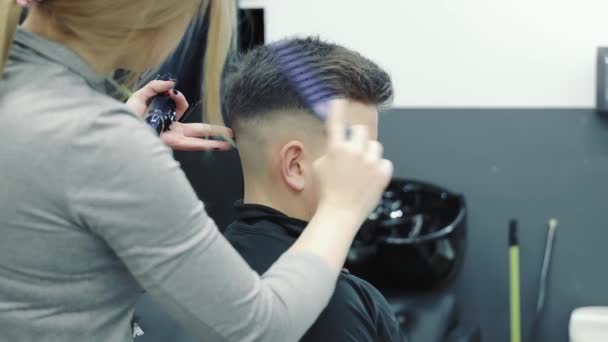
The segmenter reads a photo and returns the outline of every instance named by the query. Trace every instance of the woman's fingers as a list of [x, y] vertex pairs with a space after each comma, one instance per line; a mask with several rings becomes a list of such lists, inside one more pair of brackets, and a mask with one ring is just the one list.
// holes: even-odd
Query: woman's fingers
[[146, 103], [153, 97], [159, 94], [167, 92], [175, 86], [175, 82], [173, 81], [153, 80], [140, 89], [133, 93], [129, 100], [129, 101], [134, 100]]
[[232, 136], [232, 132], [229, 128], [199, 123], [190, 123], [186, 124], [178, 122], [174, 122], [170, 127], [170, 130], [162, 133], [160, 137], [163, 142], [174, 150], [191, 151], [230, 150], [232, 147], [229, 141], [203, 139], [204, 137], [223, 136]]
[[186, 111], [189, 105], [184, 95], [173, 87], [175, 86], [175, 81], [171, 80], [152, 80], [140, 89], [132, 94], [126, 103], [130, 108], [140, 116], [144, 115], [150, 100], [154, 97], [160, 94], [167, 94], [175, 101], [176, 107], [176, 119], [179, 119]]
[[233, 137], [233, 133], [231, 129], [223, 126], [212, 125], [201, 123], [182, 123], [183, 135], [187, 137]]
[[369, 141], [369, 143], [367, 147], [367, 153], [369, 157], [374, 159], [378, 159], [382, 158], [383, 154], [383, 146], [380, 142], [373, 140], [374, 141]]
[[329, 114], [326, 120], [326, 130], [328, 138], [328, 142], [329, 146], [336, 146], [342, 144], [346, 138], [346, 126], [345, 122], [346, 104], [346, 100], [341, 99], [331, 101]]
[[171, 146], [174, 150], [187, 151], [210, 151], [217, 150], [226, 151], [231, 149], [231, 145], [225, 141], [211, 140], [207, 140], [198, 138], [190, 137], [177, 137], [170, 135], [164, 135], [160, 137], [167, 145]]
[[175, 89], [171, 89], [169, 92], [170, 97], [175, 101], [176, 107], [176, 120], [179, 120], [183, 115], [186, 111], [188, 109], [189, 105], [185, 97], [182, 93]]
[[174, 87], [175, 83], [172, 81], [155, 80], [148, 83], [143, 87], [137, 91], [132, 94], [127, 101], [126, 104], [133, 112], [142, 117], [145, 116], [147, 107], [149, 102], [151, 98], [159, 94], [165, 93]]
[[350, 143], [355, 147], [362, 150], [366, 150], [369, 140], [369, 132], [368, 128], [362, 125], [353, 125], [350, 129]]

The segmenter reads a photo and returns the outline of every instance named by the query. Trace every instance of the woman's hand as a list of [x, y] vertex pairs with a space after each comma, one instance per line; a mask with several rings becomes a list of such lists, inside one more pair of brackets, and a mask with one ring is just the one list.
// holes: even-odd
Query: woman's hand
[[[183, 123], [176, 121], [171, 124], [168, 131], [162, 132], [160, 136], [162, 141], [174, 150], [193, 151], [228, 150], [231, 148], [231, 144], [225, 141], [200, 139], [206, 137], [218, 137], [227, 136], [232, 137], [232, 131], [228, 128], [221, 126], [210, 125], [201, 123]], [[144, 118], [148, 104], [151, 98], [159, 94], [168, 94], [176, 102], [176, 117], [178, 121], [188, 108], [188, 103], [183, 94], [173, 88], [176, 83], [173, 81], [155, 80], [150, 82], [133, 94], [126, 103], [132, 111]]]
[[326, 154], [314, 163], [314, 175], [316, 183], [319, 184], [319, 201], [316, 213], [290, 250], [296, 252], [307, 252], [321, 257], [331, 268], [338, 270], [342, 268], [348, 251], [355, 235], [368, 215], [379, 202], [382, 194], [389, 182], [393, 171], [392, 162], [382, 158], [382, 145], [374, 140], [370, 140], [368, 129], [364, 126], [350, 126], [350, 138], [347, 137], [347, 128], [344, 122], [345, 100], [334, 100], [326, 125], [328, 144]]
[[331, 113], [327, 120], [326, 127], [328, 143], [327, 152], [324, 156], [315, 162], [315, 176], [320, 186], [319, 209], [327, 209], [337, 215], [346, 216], [352, 216], [356, 223], [360, 225], [379, 202], [382, 194], [391, 179], [394, 167], [390, 161], [382, 158], [383, 148], [378, 141], [370, 140], [368, 129], [360, 124], [350, 127], [350, 138], [347, 137], [347, 128], [345, 124], [345, 117], [344, 100], [336, 100], [332, 102]]

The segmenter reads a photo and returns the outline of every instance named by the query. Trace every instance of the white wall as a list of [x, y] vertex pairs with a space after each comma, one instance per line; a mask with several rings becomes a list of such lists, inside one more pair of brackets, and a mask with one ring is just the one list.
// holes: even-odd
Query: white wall
[[392, 73], [396, 92], [395, 105], [403, 107], [593, 107], [595, 100], [595, 55], [597, 46], [608, 45], [608, 0], [249, 0], [242, 0], [242, 6], [264, 6], [266, 19], [266, 37], [269, 42], [290, 35], [316, 34], [357, 50], [374, 60]]

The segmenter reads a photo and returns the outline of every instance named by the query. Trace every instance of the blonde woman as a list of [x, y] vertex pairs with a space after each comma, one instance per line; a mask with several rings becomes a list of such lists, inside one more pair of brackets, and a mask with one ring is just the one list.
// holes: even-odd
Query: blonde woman
[[[320, 202], [315, 215], [298, 241], [261, 277], [251, 270], [218, 231], [167, 148], [206, 149], [189, 145], [210, 126], [175, 125], [159, 139], [141, 118], [150, 97], [169, 90], [183, 112], [187, 105], [180, 92], [173, 92], [171, 81], [153, 81], [129, 99], [126, 105], [114, 98], [120, 88], [107, 77], [114, 69], [129, 69], [134, 75], [159, 64], [177, 44], [190, 21], [208, 7], [205, 0], [57, 0], [29, 1], [0, 0], [0, 62], [6, 61], [0, 83], [0, 237], [0, 340], [5, 341], [131, 341], [132, 337], [130, 323], [135, 301], [144, 289], [185, 326], [206, 341], [294, 341], [300, 338], [327, 303], [349, 246], [361, 222], [377, 202], [392, 173], [392, 164], [381, 157], [381, 144], [369, 140], [365, 128], [353, 125], [350, 139], [345, 139], [342, 102], [335, 100], [327, 127], [328, 153], [314, 165], [320, 183]], [[231, 41], [234, 1], [213, 0], [209, 5], [210, 27], [205, 65], [206, 117], [219, 124], [219, 85], [222, 66]], [[16, 28], [22, 5], [30, 7], [24, 26]], [[210, 127], [222, 134], [229, 134], [229, 130]]]

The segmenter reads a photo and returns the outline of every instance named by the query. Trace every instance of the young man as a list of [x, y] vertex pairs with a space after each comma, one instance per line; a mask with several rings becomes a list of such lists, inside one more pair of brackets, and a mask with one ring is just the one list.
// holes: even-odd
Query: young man
[[[261, 46], [244, 55], [235, 67], [234, 73], [228, 76], [224, 90], [224, 102], [227, 118], [234, 131], [244, 176], [244, 200], [236, 204], [237, 219], [225, 230], [225, 235], [255, 271], [262, 274], [293, 244], [314, 213], [317, 205], [317, 186], [312, 171], [315, 160], [323, 156], [326, 142], [322, 122], [308, 110], [305, 103], [284, 76], [269, 46]], [[390, 76], [375, 64], [357, 53], [340, 46], [312, 38], [291, 40], [287, 43], [303, 52], [308, 63], [319, 71], [320, 77], [338, 96], [348, 100], [349, 125], [366, 125], [373, 137], [377, 136], [378, 106], [387, 103], [393, 96]], [[385, 299], [372, 285], [344, 270], [339, 277], [335, 293], [326, 309], [301, 341], [405, 341], [398, 322]], [[291, 286], [308, 286], [304, 283]], [[326, 227], [337, 230], [341, 227]]]

